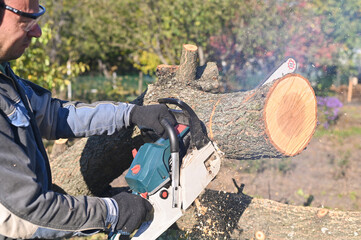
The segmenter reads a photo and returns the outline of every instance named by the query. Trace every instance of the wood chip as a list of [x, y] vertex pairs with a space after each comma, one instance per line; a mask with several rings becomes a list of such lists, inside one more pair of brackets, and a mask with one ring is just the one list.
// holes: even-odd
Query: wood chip
[[257, 231], [255, 234], [255, 238], [258, 240], [265, 240], [265, 238], [266, 238], [264, 233], [261, 231]]
[[321, 208], [323, 209], [321, 209], [317, 212], [317, 216], [318, 218], [322, 218], [327, 215], [327, 213], [330, 211], [327, 209]]

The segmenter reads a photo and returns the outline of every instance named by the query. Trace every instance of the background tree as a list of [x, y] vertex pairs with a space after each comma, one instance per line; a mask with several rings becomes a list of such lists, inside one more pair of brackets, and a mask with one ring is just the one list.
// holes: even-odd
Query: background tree
[[335, 79], [337, 79], [337, 84], [345, 83], [350, 75], [356, 75], [361, 73], [361, 37], [360, 39], [361, 31], [361, 25], [359, 24], [361, 17], [361, 2], [356, 0], [344, 1], [329, 0], [325, 2], [324, 1], [314, 0], [311, 6], [314, 11], [314, 13], [320, 20], [320, 25], [323, 32], [325, 32], [327, 37], [330, 42], [334, 42], [337, 46], [337, 54], [333, 56], [332, 60], [329, 62], [328, 66], [335, 66], [337, 75]]
[[96, 57], [106, 64], [109, 70], [115, 62], [120, 62], [116, 58], [122, 55], [136, 67], [147, 73], [154, 71], [158, 64], [176, 64], [183, 43], [196, 43], [199, 47], [202, 64], [209, 55], [206, 50], [210, 36], [214, 35], [222, 26], [223, 18], [233, 15], [237, 5], [237, 1], [220, 1], [216, 0], [204, 1], [198, 0], [190, 2], [182, 0], [164, 1], [155, 1], [151, 0], [145, 1], [89, 1], [83, 0], [81, 5], [86, 5], [87, 9], [81, 8], [74, 12], [76, 16], [72, 31], [79, 40], [76, 45], [86, 59], [92, 59]]
[[287, 56], [293, 56], [300, 64], [300, 71], [310, 79], [316, 89], [328, 88], [333, 82], [341, 83], [348, 79], [349, 74], [357, 75], [360, 71], [360, 53], [361, 45], [359, 36], [361, 31], [357, 19], [360, 19], [360, 2], [356, 0], [344, 1], [329, 0], [325, 2], [317, 0], [307, 1], [251, 0], [243, 2], [238, 1], [204, 0], [187, 1], [183, 0], [160, 1], [148, 0], [144, 1], [138, 0], [130, 1], [102, 0], [98, 1], [88, 0], [62, 0], [46, 2], [47, 12], [43, 22], [52, 31], [46, 44], [38, 42], [37, 46], [43, 45], [45, 55], [49, 55], [49, 63], [64, 67], [68, 61], [73, 63], [82, 62], [89, 66], [91, 72], [109, 77], [115, 72], [128, 74], [139, 70], [147, 74], [153, 74], [158, 64], [177, 64], [182, 44], [193, 43], [199, 47], [200, 65], [208, 61], [216, 61], [228, 86], [232, 89], [248, 89], [253, 87], [283, 59]]
[[45, 24], [42, 28], [43, 34], [41, 38], [32, 38], [32, 49], [26, 51], [22, 57], [14, 60], [13, 69], [17, 74], [50, 90], [63, 90], [65, 86], [69, 84], [71, 79], [86, 71], [89, 67], [85, 64], [80, 62], [71, 64], [70, 66], [63, 62], [56, 61], [52, 61], [51, 56], [46, 52], [50, 42], [53, 37], [52, 30], [48, 24]]

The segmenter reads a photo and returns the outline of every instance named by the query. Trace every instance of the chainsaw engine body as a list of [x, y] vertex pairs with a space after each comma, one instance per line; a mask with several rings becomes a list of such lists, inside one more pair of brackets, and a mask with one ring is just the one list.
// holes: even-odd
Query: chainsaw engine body
[[[170, 181], [171, 161], [170, 140], [161, 138], [154, 143], [146, 143], [140, 147], [135, 157], [125, 178], [131, 190], [143, 196], [147, 196], [153, 194]], [[183, 138], [190, 132], [188, 127], [184, 125], [178, 125], [176, 130], [178, 134], [177, 136], [179, 141], [183, 144]], [[182, 144], [180, 149], [184, 149]]]

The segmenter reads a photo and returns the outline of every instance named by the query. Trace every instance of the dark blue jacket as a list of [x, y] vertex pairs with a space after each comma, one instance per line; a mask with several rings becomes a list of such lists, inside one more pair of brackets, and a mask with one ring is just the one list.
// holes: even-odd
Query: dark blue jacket
[[75, 137], [84, 137], [106, 133], [111, 134], [120, 129], [129, 126], [129, 114], [134, 105], [124, 103], [102, 102], [91, 104], [86, 104], [74, 102], [67, 102], [52, 98], [50, 92], [28, 81], [21, 79], [13, 73], [8, 63], [5, 69], [6, 74], [0, 73], [0, 234], [12, 238], [52, 238], [93, 233], [103, 230], [107, 231], [115, 227], [118, 217], [118, 207], [114, 199], [82, 196], [78, 197], [60, 194], [52, 191], [51, 175], [48, 158], [42, 142], [42, 138], [53, 139]]

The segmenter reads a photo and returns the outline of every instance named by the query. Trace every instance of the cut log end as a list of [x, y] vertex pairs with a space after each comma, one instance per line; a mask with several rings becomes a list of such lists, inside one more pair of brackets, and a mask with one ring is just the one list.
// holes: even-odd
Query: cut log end
[[174, 72], [178, 69], [178, 66], [174, 65], [170, 65], [162, 64], [160, 65], [158, 65], [156, 70], [159, 71]]
[[199, 48], [195, 45], [189, 44], [184, 44], [183, 47], [185, 50], [190, 51], [197, 51], [198, 49]]
[[317, 122], [317, 104], [315, 94], [307, 79], [297, 74], [289, 74], [280, 79], [273, 85], [268, 94], [264, 110], [264, 117], [266, 128], [266, 132], [273, 145], [282, 153], [287, 156], [294, 156], [301, 152], [308, 144], [315, 130]]

